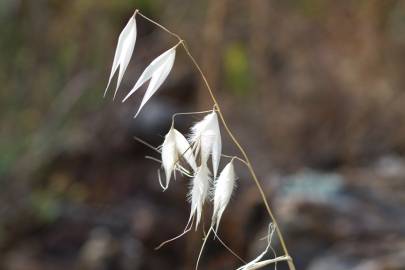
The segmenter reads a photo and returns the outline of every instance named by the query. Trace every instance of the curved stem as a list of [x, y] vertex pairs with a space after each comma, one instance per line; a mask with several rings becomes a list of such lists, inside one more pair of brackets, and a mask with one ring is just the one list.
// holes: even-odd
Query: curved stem
[[[248, 156], [247, 156], [246, 152], [242, 146], [236, 138], [228, 126], [218, 102], [203, 72], [195, 59], [192, 55], [183, 40], [182, 44], [187, 54], [199, 72], [204, 82], [213, 101], [217, 108], [218, 113], [225, 129], [237, 148], [238, 148], [246, 162], [246, 165], [257, 187], [265, 205], [267, 211], [272, 221], [276, 227], [276, 231], [280, 241], [281, 245], [286, 257], [290, 257], [285, 242], [278, 225], [273, 213], [272, 212], [263, 189], [259, 181]], [[291, 259], [288, 263], [290, 270], [295, 270], [295, 267]]]
[[208, 113], [214, 111], [212, 110], [204, 110], [206, 111], [190, 112], [186, 112], [174, 113], [172, 116], [172, 125], [173, 127], [174, 120], [176, 116], [184, 115], [188, 115], [203, 114]]
[[140, 14], [138, 15], [140, 16], [146, 20], [154, 24], [166, 32], [175, 37], [180, 41], [182, 41], [181, 37], [175, 33], [167, 29], [167, 28], [153, 20], [139, 12], [139, 10], [136, 10], [136, 14]]
[[215, 235], [215, 236], [222, 245], [232, 254], [242, 262], [242, 263], [246, 264], [248, 263], [244, 260], [235, 252], [222, 240], [216, 232], [214, 229], [213, 231]]
[[245, 160], [237, 156], [233, 156], [222, 154], [221, 155], [221, 156], [232, 160], [234, 159], [238, 160], [243, 163], [243, 164], [247, 166], [248, 164]]
[[215, 106], [220, 117], [222, 123], [226, 131], [233, 142], [237, 148], [238, 148], [246, 162], [246, 165], [258, 189], [264, 203], [267, 211], [273, 223], [276, 227], [276, 231], [286, 258], [287, 258], [288, 264], [290, 270], [295, 270], [295, 266], [290, 256], [283, 237], [273, 213], [270, 207], [264, 191], [259, 181], [248, 156], [245, 150], [236, 138], [230, 129], [225, 119], [219, 104], [208, 81], [201, 68], [193, 56], [182, 38], [177, 34], [169, 30], [165, 27], [151, 19], [147, 17], [138, 11], [137, 13], [142, 17], [148, 21], [154, 24], [163, 30], [177, 39], [184, 49], [187, 55], [190, 59], [202, 78], [212, 100]]

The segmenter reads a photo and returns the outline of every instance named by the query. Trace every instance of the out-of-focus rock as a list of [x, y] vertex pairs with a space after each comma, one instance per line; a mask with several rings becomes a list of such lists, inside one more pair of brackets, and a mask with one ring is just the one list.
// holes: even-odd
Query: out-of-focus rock
[[308, 267], [307, 269], [310, 270], [342, 270], [353, 269], [355, 263], [351, 260], [347, 258], [344, 258], [338, 255], [333, 255], [329, 256], [323, 256], [320, 258], [315, 259]]
[[89, 237], [83, 246], [80, 251], [79, 268], [89, 270], [120, 269], [127, 270], [128, 269], [134, 270], [138, 269], [141, 261], [140, 258], [142, 251], [140, 243], [135, 239], [127, 234], [125, 237], [114, 237], [107, 229], [101, 228], [95, 228], [90, 233]]
[[385, 155], [387, 156], [383, 156], [379, 159], [378, 160], [375, 165], [375, 169], [378, 174], [383, 177], [387, 177], [391, 178], [396, 177], [403, 177], [405, 174], [405, 163], [404, 159], [396, 155]]
[[[397, 269], [395, 265], [401, 265], [403, 257], [387, 255], [404, 249], [405, 233], [405, 215], [401, 215], [400, 198], [392, 193], [390, 199], [385, 199], [386, 190], [390, 190], [391, 185], [395, 186], [396, 181], [391, 181], [392, 177], [403, 170], [401, 160], [390, 161], [391, 168], [372, 167], [359, 168], [351, 170], [346, 169], [340, 173], [325, 173], [308, 170], [304, 170], [296, 174], [283, 177], [281, 190], [276, 198], [275, 205], [279, 219], [283, 221], [282, 226], [291, 254], [298, 254], [302, 256], [294, 256], [299, 268], [307, 267], [312, 270], [325, 269], [351, 269], [355, 266], [359, 269]], [[368, 180], [371, 174], [376, 179], [377, 172], [381, 172], [378, 183], [386, 181], [383, 189]], [[366, 268], [371, 265], [378, 265], [378, 268]], [[392, 247], [381, 243], [390, 243]], [[392, 259], [387, 262], [387, 256]], [[387, 267], [392, 264], [393, 268]]]
[[2, 261], [1, 268], [11, 270], [38, 270], [43, 269], [36, 258], [35, 259], [37, 247], [28, 244], [22, 247], [16, 248], [4, 256]]
[[82, 269], [88, 269], [92, 270], [105, 269], [106, 262], [118, 253], [118, 249], [117, 244], [111, 235], [106, 229], [100, 228], [96, 228], [91, 231], [88, 239], [85, 243], [81, 249], [80, 254], [80, 263]]
[[402, 250], [400, 250], [391, 254], [383, 255], [385, 254], [378, 255], [374, 257], [367, 258], [352, 256], [339, 255], [336, 249], [333, 255], [321, 256], [313, 260], [307, 269], [310, 270], [322, 270], [326, 269], [331, 270], [344, 270], [348, 269], [357, 270], [400, 270], [404, 269], [405, 261], [405, 252]]
[[404, 250], [400, 250], [400, 251], [396, 253], [383, 256], [378, 256], [374, 258], [367, 259], [357, 265], [353, 270], [383, 270], [381, 269], [388, 270], [400, 270], [404, 269], [405, 265], [405, 252]]

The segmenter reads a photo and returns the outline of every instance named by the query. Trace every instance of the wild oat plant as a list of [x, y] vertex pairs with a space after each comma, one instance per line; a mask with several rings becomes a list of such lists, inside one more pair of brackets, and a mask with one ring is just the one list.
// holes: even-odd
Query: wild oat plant
[[[104, 95], [105, 97], [115, 74], [118, 69], [118, 76], [114, 94], [115, 97], [133, 53], [137, 37], [137, 29], [136, 20], [138, 16], [157, 26], [164, 31], [177, 39], [177, 43], [152, 61], [145, 69], [133, 87], [122, 101], [124, 102], [147, 82], [149, 82], [140, 106], [136, 113], [135, 117], [139, 114], [144, 106], [164, 82], [168, 76], [174, 64], [176, 52], [179, 48], [183, 49], [200, 75], [213, 102], [212, 109], [201, 112], [178, 113], [173, 115], [170, 129], [167, 133], [161, 147], [153, 148], [161, 154], [161, 160], [156, 160], [161, 163], [164, 173], [164, 179], [158, 174], [159, 182], [163, 190], [167, 190], [172, 175], [178, 172], [187, 177], [191, 178], [191, 182], [188, 197], [191, 207], [190, 216], [183, 232], [178, 236], [162, 243], [157, 249], [189, 232], [193, 227], [197, 228], [201, 222], [204, 204], [208, 201], [213, 202], [213, 211], [211, 224], [209, 230], [204, 236], [202, 246], [196, 264], [196, 270], [206, 241], [212, 232], [222, 245], [240, 260], [243, 264], [238, 270], [258, 269], [271, 264], [276, 266], [277, 262], [287, 261], [290, 269], [295, 269], [292, 259], [289, 254], [282, 236], [252, 165], [244, 149], [230, 130], [223, 115], [219, 104], [204, 74], [182, 38], [178, 35], [136, 10], [119, 36], [111, 71], [107, 86]], [[249, 171], [259, 191], [271, 220], [268, 232], [266, 249], [254, 259], [249, 262], [244, 261], [224, 243], [218, 235], [218, 230], [222, 216], [230, 200], [237, 179], [234, 168], [234, 161], [241, 162]], [[190, 134], [186, 137], [175, 128], [175, 116], [181, 114], [197, 114], [205, 116], [190, 128]], [[242, 157], [222, 155], [222, 147], [221, 126], [225, 131], [231, 140], [241, 153]], [[284, 252], [283, 256], [277, 256], [271, 245], [271, 240], [274, 232], [276, 232]], [[229, 161], [221, 171], [219, 167], [221, 158], [225, 158]], [[269, 250], [273, 253], [274, 259], [262, 260]]]

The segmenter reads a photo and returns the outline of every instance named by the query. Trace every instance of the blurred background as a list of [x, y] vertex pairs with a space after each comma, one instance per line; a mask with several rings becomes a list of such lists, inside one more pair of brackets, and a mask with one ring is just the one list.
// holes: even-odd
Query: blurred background
[[[162, 52], [175, 44], [176, 40], [138, 16], [138, 39], [133, 56], [116, 101], [112, 100], [113, 88], [106, 99], [102, 97], [108, 79], [118, 35], [136, 8], [182, 36], [201, 65], [218, 97], [231, 127], [246, 149], [253, 162], [297, 267], [301, 270], [388, 270], [405, 269], [405, 0], [353, 0], [343, 1], [321, 0], [255, 0], [245, 1], [213, 0], [207, 1], [165, 0], [69, 0], [0, 0], [0, 182], [0, 269], [14, 270], [81, 269], [85, 270], [130, 269], [193, 269], [201, 245], [202, 231], [193, 232], [158, 251], [153, 250], [159, 243], [181, 232], [187, 222], [189, 207], [186, 198], [189, 180], [179, 176], [163, 194], [158, 183], [156, 171], [160, 165], [143, 157], [158, 154], [133, 139], [137, 136], [156, 146], [162, 143], [173, 113], [210, 109], [212, 104], [195, 69], [183, 51], [178, 50], [175, 66], [164, 85], [145, 107], [137, 119], [133, 119], [142, 95], [138, 93], [124, 104], [120, 102], [149, 62]], [[246, 260], [256, 257], [267, 245], [259, 239], [266, 235], [269, 220], [257, 190], [245, 168], [238, 164], [238, 186], [224, 215], [220, 229], [222, 239]], [[216, 241], [210, 240], [203, 254], [200, 269], [235, 269], [241, 264]], [[183, 116], [176, 121], [176, 127], [185, 132], [199, 116]], [[239, 154], [223, 131], [224, 151], [230, 155]], [[278, 240], [274, 239], [274, 249], [282, 256]], [[210, 219], [211, 209], [207, 206], [205, 224]], [[281, 262], [277, 269], [288, 269]]]

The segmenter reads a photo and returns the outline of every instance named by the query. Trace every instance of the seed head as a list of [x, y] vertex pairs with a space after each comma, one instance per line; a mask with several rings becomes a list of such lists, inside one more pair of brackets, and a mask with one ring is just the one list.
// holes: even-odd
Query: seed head
[[214, 111], [207, 115], [200, 121], [195, 124], [191, 129], [191, 133], [189, 139], [190, 143], [194, 145], [196, 155], [200, 154], [201, 160], [201, 164], [206, 163], [210, 155], [212, 155], [212, 162], [214, 178], [216, 178], [220, 160], [222, 148], [221, 135], [219, 126], [217, 113]]
[[178, 131], [174, 128], [172, 126], [168, 133], [166, 134], [165, 139], [162, 145], [162, 165], [165, 171], [166, 181], [166, 185], [162, 188], [166, 189], [169, 184], [171, 176], [174, 170], [176, 165], [182, 157], [186, 161], [193, 170], [193, 171], [197, 171], [197, 167], [194, 156], [191, 149], [190, 145], [185, 137]]
[[176, 46], [168, 50], [163, 53], [152, 61], [149, 65], [143, 72], [138, 80], [134, 86], [123, 100], [123, 102], [126, 100], [136, 91], [147, 81], [150, 80], [150, 82], [142, 100], [141, 104], [135, 116], [136, 117], [146, 103], [159, 88], [163, 83], [169, 74], [173, 66], [175, 58], [176, 52]]
[[233, 160], [231, 160], [224, 168], [215, 182], [214, 189], [214, 208], [212, 220], [212, 225], [216, 224], [216, 232], [218, 229], [219, 224], [223, 213], [228, 204], [232, 194], [235, 184], [236, 176], [234, 171]]
[[201, 219], [202, 211], [204, 203], [208, 196], [209, 187], [211, 179], [209, 170], [205, 162], [199, 167], [198, 167], [197, 171], [192, 181], [191, 188], [189, 195], [189, 199], [191, 203], [190, 221], [196, 214], [196, 229]]
[[112, 79], [118, 68], [119, 71], [116, 88], [114, 94], [114, 99], [118, 89], [121, 83], [123, 76], [132, 56], [137, 36], [137, 30], [135, 18], [135, 15], [133, 15], [128, 22], [120, 34], [119, 37], [112, 66], [108, 83], [104, 93], [104, 97], [106, 94]]

